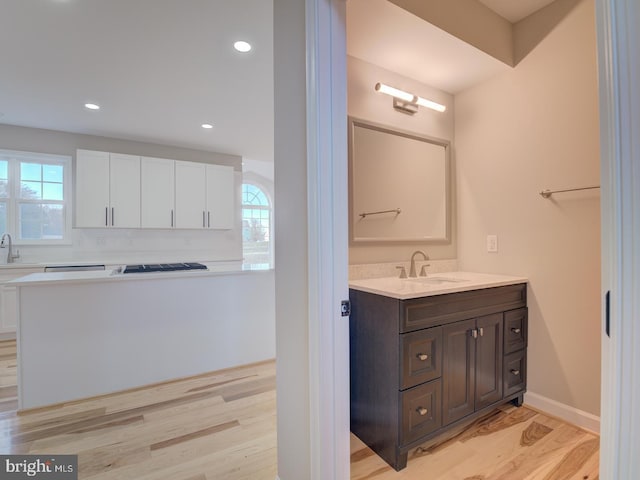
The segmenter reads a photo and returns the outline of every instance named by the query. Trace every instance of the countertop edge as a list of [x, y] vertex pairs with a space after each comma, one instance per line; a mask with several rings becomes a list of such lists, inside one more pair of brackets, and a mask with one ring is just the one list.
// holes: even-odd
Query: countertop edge
[[[407, 300], [417, 298], [469, 291], [504, 286], [521, 284], [530, 282], [527, 277], [499, 275], [489, 274], [481, 274], [479, 275], [502, 277], [492, 280], [473, 282], [464, 285], [456, 284], [444, 287], [440, 286], [437, 288], [413, 292], [402, 293], [394, 292], [364, 285], [358, 285], [357, 282], [363, 282], [363, 280], [355, 280], [349, 282], [349, 288], [356, 290], [383, 296], [400, 300]], [[441, 276], [446, 274], [437, 274]]]
[[170, 272], [136, 273], [127, 274], [117, 273], [113, 270], [74, 272], [46, 273], [34, 273], [6, 282], [5, 285], [10, 285], [20, 287], [51, 285], [96, 283], [130, 281], [167, 280], [171, 280], [187, 278], [203, 278], [236, 275], [264, 274], [275, 270], [271, 269], [248, 269], [210, 270], [174, 271]]

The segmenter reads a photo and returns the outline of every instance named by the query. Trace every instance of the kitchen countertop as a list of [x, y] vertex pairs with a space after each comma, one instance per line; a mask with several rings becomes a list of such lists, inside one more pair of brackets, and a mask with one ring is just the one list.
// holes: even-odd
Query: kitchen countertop
[[355, 280], [349, 281], [349, 288], [357, 290], [372, 293], [402, 300], [451, 293], [524, 283], [529, 280], [525, 277], [500, 275], [470, 272], [456, 272], [437, 273], [426, 277], [402, 279], [395, 277], [390, 277]]
[[6, 283], [16, 286], [25, 286], [70, 283], [103, 282], [120, 281], [173, 279], [178, 278], [228, 275], [252, 273], [273, 270], [268, 268], [258, 269], [249, 266], [222, 264], [214, 262], [200, 262], [207, 266], [208, 270], [184, 270], [176, 271], [122, 274], [120, 268], [95, 271], [61, 272], [34, 273], [12, 280]]

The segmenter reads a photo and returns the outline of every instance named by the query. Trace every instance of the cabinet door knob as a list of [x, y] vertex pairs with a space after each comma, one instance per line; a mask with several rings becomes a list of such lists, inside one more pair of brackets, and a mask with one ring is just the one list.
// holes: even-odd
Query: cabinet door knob
[[479, 334], [481, 337], [484, 336], [484, 332], [483, 327], [480, 327], [479, 330]]
[[520, 374], [520, 370], [516, 369], [512, 369], [511, 372], [512, 374], [516, 376]]
[[475, 339], [477, 339], [478, 335], [478, 330], [474, 328], [474, 329], [471, 330], [471, 336]]
[[416, 356], [419, 360], [424, 361], [425, 361], [429, 358], [427, 354], [422, 353], [418, 353]]
[[427, 414], [428, 412], [428, 410], [426, 408], [422, 407], [418, 407], [416, 410], [419, 415], [423, 416]]
[[521, 331], [521, 329], [519, 328], [512, 328], [511, 331], [516, 334], [519, 334]]

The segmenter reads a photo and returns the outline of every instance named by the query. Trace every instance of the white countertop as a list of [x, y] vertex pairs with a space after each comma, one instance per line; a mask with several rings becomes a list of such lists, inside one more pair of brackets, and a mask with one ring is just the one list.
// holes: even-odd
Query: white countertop
[[474, 290], [515, 284], [526, 283], [529, 279], [522, 277], [458, 271], [434, 274], [429, 276], [407, 279], [393, 277], [353, 280], [349, 281], [349, 287], [356, 290], [377, 294], [398, 299], [408, 299]]
[[16, 286], [26, 286], [50, 284], [98, 282], [144, 280], [156, 280], [192, 277], [200, 277], [251, 273], [271, 270], [267, 268], [263, 269], [249, 268], [236, 265], [224, 265], [208, 262], [200, 262], [207, 266], [208, 270], [189, 270], [177, 271], [121, 274], [119, 269], [111, 269], [95, 271], [60, 272], [34, 273], [12, 280], [6, 283]]

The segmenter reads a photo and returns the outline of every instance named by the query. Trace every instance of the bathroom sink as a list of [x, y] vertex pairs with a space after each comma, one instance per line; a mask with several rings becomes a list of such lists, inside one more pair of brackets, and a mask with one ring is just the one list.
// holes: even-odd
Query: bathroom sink
[[406, 279], [406, 281], [415, 283], [419, 283], [429, 285], [441, 285], [449, 283], [459, 283], [466, 282], [469, 280], [460, 278], [442, 277], [420, 277], [416, 278], [410, 278]]

